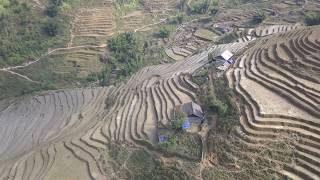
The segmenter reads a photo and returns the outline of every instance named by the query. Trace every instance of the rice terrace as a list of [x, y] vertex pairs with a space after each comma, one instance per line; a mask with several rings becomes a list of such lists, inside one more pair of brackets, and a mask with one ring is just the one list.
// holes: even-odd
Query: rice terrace
[[320, 0], [0, 0], [0, 180], [106, 180], [117, 179], [220, 180], [295, 179], [320, 180]]

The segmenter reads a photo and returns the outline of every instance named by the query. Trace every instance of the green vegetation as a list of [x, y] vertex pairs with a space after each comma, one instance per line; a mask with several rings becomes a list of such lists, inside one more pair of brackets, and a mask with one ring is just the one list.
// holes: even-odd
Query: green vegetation
[[169, 38], [171, 33], [171, 31], [169, 27], [167, 26], [161, 26], [159, 32], [159, 37], [162, 38]]
[[116, 102], [115, 97], [111, 96], [108, 96], [105, 101], [105, 106], [106, 104], [105, 109], [108, 109], [112, 107], [113, 104], [114, 106], [115, 100]]
[[7, 8], [8, 8], [10, 4], [9, 0], [0, 0], [0, 18], [3, 18], [1, 17], [7, 13]]
[[171, 119], [171, 125], [172, 129], [177, 130], [175, 131], [179, 131], [182, 130], [182, 126], [186, 118], [186, 115], [183, 113], [179, 111], [174, 111], [173, 116]]
[[264, 12], [260, 11], [259, 10], [257, 14], [253, 16], [253, 22], [257, 24], [262, 23], [266, 18], [266, 16]]
[[193, 13], [201, 14], [205, 14], [209, 12], [212, 12], [210, 13], [215, 14], [217, 11], [217, 6], [219, 5], [219, 1], [217, 0], [198, 0], [191, 4], [191, 6], [189, 10], [190, 11]]
[[69, 4], [65, 2], [63, 1], [65, 0], [50, 0], [49, 3], [49, 4], [46, 9], [45, 12], [49, 17], [56, 17], [60, 12], [61, 11], [65, 11], [69, 8], [71, 8]]
[[136, 10], [139, 6], [139, 0], [115, 0], [116, 10], [117, 8], [117, 13], [121, 14], [122, 15], [134, 10]]
[[185, 21], [186, 17], [184, 13], [178, 12], [180, 13], [178, 13], [173, 17], [171, 18], [170, 22], [174, 24], [181, 24]]
[[208, 145], [209, 153], [217, 159], [213, 160], [215, 165], [212, 167], [207, 167], [202, 173], [203, 179], [221, 179], [225, 180], [230, 179], [261, 179], [262, 176], [265, 179], [284, 179], [278, 175], [276, 172], [277, 170], [283, 168], [284, 163], [289, 164], [293, 163], [294, 155], [294, 149], [291, 141], [287, 138], [279, 138], [278, 141], [274, 142], [265, 143], [258, 147], [254, 148], [251, 147], [236, 138], [232, 135], [224, 135], [222, 136], [211, 131], [208, 136]]
[[106, 172], [105, 173], [110, 175], [112, 174], [121, 179], [147, 180], [151, 179], [155, 180], [170, 179], [181, 180], [190, 179], [186, 173], [179, 167], [175, 166], [169, 166], [164, 164], [160, 162], [151, 154], [145, 150], [138, 148], [133, 148], [128, 146], [124, 144], [121, 145], [113, 143], [110, 143], [106, 151], [102, 151], [99, 159], [102, 165], [102, 169]]
[[320, 23], [320, 12], [309, 12], [311, 13], [307, 13], [305, 16], [305, 19], [304, 20], [306, 25], [308, 26], [319, 25]]
[[227, 0], [224, 2], [227, 7], [230, 8], [234, 8], [243, 4], [250, 2], [255, 2], [258, 0]]
[[240, 113], [238, 107], [242, 106], [241, 100], [237, 99], [232, 89], [228, 88], [227, 79], [214, 77], [215, 72], [211, 69], [201, 71], [194, 76], [194, 80], [200, 85], [199, 94], [200, 100], [204, 109], [208, 123], [213, 125], [208, 134], [206, 143], [207, 147], [207, 157], [211, 157], [210, 161], [214, 164], [212, 167], [206, 167], [202, 172], [202, 179], [220, 179], [224, 180], [233, 179], [258, 179], [262, 177], [265, 179], [279, 179], [279, 174], [276, 173], [277, 170], [283, 168], [284, 163], [291, 164], [294, 159], [294, 154], [293, 141], [287, 133], [279, 137], [278, 141], [261, 143], [261, 145], [256, 147], [249, 146], [241, 140], [239, 140], [239, 135], [235, 135], [237, 128], [240, 128], [239, 117]]
[[154, 160], [151, 155], [147, 152], [143, 150], [137, 150], [133, 152], [128, 160], [127, 165], [128, 168], [137, 176], [138, 176], [144, 173], [149, 173], [154, 169], [156, 165]]
[[143, 66], [144, 62], [143, 51], [144, 53], [143, 45], [142, 41], [137, 37], [135, 33], [130, 32], [126, 33], [123, 33], [116, 36], [107, 41], [109, 51], [106, 64], [102, 72], [98, 76], [100, 84], [104, 86], [110, 84], [110, 79], [111, 81], [112, 76], [116, 76], [118, 80], [119, 79], [123, 79], [127, 76], [138, 70], [139, 68]]
[[[201, 89], [199, 92], [200, 102], [202, 103], [202, 107], [204, 107], [204, 111], [207, 119], [209, 120], [213, 117], [217, 117], [216, 127], [215, 130], [220, 133], [230, 133], [235, 127], [238, 123], [239, 114], [240, 114], [237, 104], [237, 99], [232, 89], [229, 88], [226, 79], [222, 78], [213, 79], [210, 83], [207, 81], [210, 81], [208, 77], [210, 73], [206, 70], [204, 70], [193, 77], [194, 81], [197, 82]], [[207, 85], [212, 83], [212, 87]]]
[[42, 28], [43, 32], [50, 36], [56, 36], [59, 32], [61, 28], [60, 27], [59, 23], [57, 21], [49, 20], [48, 21], [44, 23]]
[[186, 157], [198, 159], [201, 157], [202, 150], [201, 143], [202, 145], [201, 140], [199, 136], [195, 134], [186, 133], [180, 132], [179, 132], [174, 135], [170, 137], [167, 141], [160, 143], [160, 147], [166, 151], [168, 152], [175, 153], [182, 155]]
[[235, 42], [238, 38], [236, 34], [237, 33], [227, 33], [223, 35], [217, 42], [219, 44], [225, 44]]
[[51, 19], [47, 17], [39, 15], [39, 12], [36, 12], [35, 9], [30, 8], [28, 4], [19, 2], [14, 0], [9, 1], [7, 0], [0, 0], [0, 11], [1, 15], [0, 20], [0, 38], [1, 36], [0, 45], [0, 67], [3, 66], [18, 65], [38, 57], [48, 49], [62, 44], [66, 40], [66, 36], [61, 36], [64, 30], [67, 18]]

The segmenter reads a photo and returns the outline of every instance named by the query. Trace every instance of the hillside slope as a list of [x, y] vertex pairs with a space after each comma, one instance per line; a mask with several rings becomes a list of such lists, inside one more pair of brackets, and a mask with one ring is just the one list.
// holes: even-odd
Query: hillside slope
[[279, 172], [293, 179], [319, 179], [320, 170], [319, 168], [320, 156], [319, 152], [320, 124], [320, 68], [319, 56], [320, 48], [319, 44], [320, 32], [320, 27], [315, 27], [311, 28], [301, 28], [284, 33], [280, 33], [272, 36], [263, 38], [256, 42], [254, 46], [241, 55], [237, 61], [236, 65], [227, 72], [230, 85], [244, 100], [246, 104], [242, 107], [243, 115], [240, 119], [241, 127], [237, 130], [241, 140], [246, 142], [251, 146], [257, 146], [261, 143], [278, 141], [277, 137], [285, 133], [292, 138], [295, 139], [294, 143], [295, 153], [294, 164], [285, 164], [284, 169]]

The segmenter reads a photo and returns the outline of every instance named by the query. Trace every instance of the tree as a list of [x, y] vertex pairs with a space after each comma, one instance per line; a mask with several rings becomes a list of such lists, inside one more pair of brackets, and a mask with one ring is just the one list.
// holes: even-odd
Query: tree
[[174, 111], [173, 116], [171, 121], [171, 125], [173, 129], [177, 130], [181, 130], [182, 128], [182, 126], [186, 118], [186, 115], [183, 113], [178, 111]]
[[209, 12], [211, 12], [212, 9], [216, 9], [216, 8], [218, 5], [219, 4], [217, 0], [201, 0], [199, 1], [198, 1], [194, 4], [192, 6], [190, 10], [192, 11], [190, 12], [201, 14], [205, 14]]
[[259, 12], [254, 16], [253, 17], [253, 21], [258, 24], [263, 22], [266, 18], [266, 17], [265, 13], [264, 13], [260, 11], [261, 12]]
[[185, 18], [183, 13], [177, 13], [177, 15], [172, 19], [172, 23], [179, 24], [180, 24], [184, 21], [184, 17]]
[[307, 26], [319, 25], [320, 23], [320, 13], [318, 12], [312, 12], [307, 14], [306, 13], [304, 21]]
[[213, 53], [211, 52], [209, 53], [208, 54], [208, 59], [209, 61], [213, 60]]
[[45, 22], [42, 28], [43, 32], [48, 35], [51, 36], [56, 36], [58, 33], [60, 28], [58, 23], [55, 21], [51, 20], [46, 22]]
[[168, 27], [166, 26], [162, 26], [159, 31], [159, 37], [162, 38], [168, 38], [170, 35], [170, 31]]
[[0, 17], [6, 14], [7, 10], [7, 8], [10, 4], [11, 3], [7, 0], [0, 0]]
[[57, 16], [59, 11], [58, 7], [54, 5], [50, 5], [45, 11], [46, 14], [50, 17], [56, 17]]

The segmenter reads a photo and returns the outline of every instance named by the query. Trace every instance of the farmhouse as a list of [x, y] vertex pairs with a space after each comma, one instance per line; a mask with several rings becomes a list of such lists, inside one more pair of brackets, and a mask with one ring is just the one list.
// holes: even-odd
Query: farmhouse
[[183, 104], [180, 108], [181, 112], [183, 112], [187, 116], [182, 126], [182, 129], [187, 131], [188, 132], [198, 132], [201, 124], [203, 123], [204, 119], [203, 111], [199, 105], [193, 102]]

